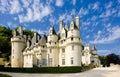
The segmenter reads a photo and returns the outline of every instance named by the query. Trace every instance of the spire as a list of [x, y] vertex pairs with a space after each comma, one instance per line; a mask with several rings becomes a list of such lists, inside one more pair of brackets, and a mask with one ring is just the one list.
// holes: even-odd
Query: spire
[[54, 27], [52, 26], [49, 31], [49, 35], [56, 34]]

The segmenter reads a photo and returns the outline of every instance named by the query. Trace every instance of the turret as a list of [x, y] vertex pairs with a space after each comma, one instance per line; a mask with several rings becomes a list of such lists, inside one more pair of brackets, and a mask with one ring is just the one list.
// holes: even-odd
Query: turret
[[11, 48], [12, 46], [11, 50], [12, 48], [11, 53], [11, 67], [23, 67], [23, 58], [22, 53], [24, 49], [26, 46], [26, 40], [23, 35], [23, 31], [21, 26], [19, 27], [15, 30], [14, 29], [14, 34], [12, 38], [11, 39], [11, 45], [12, 43]]
[[49, 31], [48, 37], [47, 41], [48, 39], [47, 44], [47, 66], [58, 66], [58, 62], [59, 64], [58, 60], [59, 56], [57, 55], [59, 55], [58, 48], [58, 37], [53, 26], [52, 26]]
[[58, 38], [58, 37], [53, 26], [52, 26], [49, 31], [48, 40], [48, 42], [57, 42]]

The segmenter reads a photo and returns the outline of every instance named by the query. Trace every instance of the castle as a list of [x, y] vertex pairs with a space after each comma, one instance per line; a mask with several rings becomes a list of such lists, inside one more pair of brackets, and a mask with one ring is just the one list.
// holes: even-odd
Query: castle
[[14, 30], [13, 35], [13, 36], [11, 39], [12, 48], [11, 51], [11, 67], [27, 67], [29, 68], [34, 66], [41, 67], [54, 67], [61, 66], [59, 67], [70, 66], [81, 66], [81, 64], [85, 64], [85, 65], [93, 63], [95, 65], [99, 66], [100, 62], [98, 58], [96, 46], [95, 48], [95, 45], [93, 49], [91, 49], [89, 45], [88, 45], [83, 48], [82, 43], [82, 41], [80, 37], [79, 17], [77, 15], [75, 21], [73, 19], [70, 23], [70, 27], [69, 28], [65, 27], [65, 25], [61, 20], [59, 28], [59, 32], [57, 34], [53, 26], [51, 27], [50, 27], [48, 35], [44, 34], [45, 35], [41, 36], [36, 32], [34, 32], [34, 35], [31, 39], [30, 37], [23, 34], [23, 31], [22, 26], [21, 26]]

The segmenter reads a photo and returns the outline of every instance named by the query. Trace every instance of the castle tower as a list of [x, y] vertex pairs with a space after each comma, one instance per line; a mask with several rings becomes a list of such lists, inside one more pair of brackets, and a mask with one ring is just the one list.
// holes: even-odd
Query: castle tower
[[23, 33], [22, 26], [19, 27], [15, 30], [14, 31], [13, 37], [11, 39], [11, 45], [12, 43], [11, 48], [12, 46], [11, 51], [11, 67], [23, 67], [23, 59], [22, 52], [26, 46], [26, 41], [23, 35]]
[[79, 29], [78, 28], [79, 24], [78, 20], [79, 21], [77, 18], [77, 23], [74, 22], [74, 20], [71, 21], [69, 31], [68, 29], [67, 36], [67, 42], [65, 52], [66, 56], [65, 54], [65, 65], [68, 66], [81, 66], [81, 62], [82, 58], [81, 60], [82, 56], [81, 58], [82, 54], [82, 42], [80, 36]]
[[58, 54], [59, 56], [58, 49], [58, 37], [53, 26], [52, 26], [49, 31], [49, 33], [47, 41], [47, 66], [58, 66], [59, 62], [59, 58]]

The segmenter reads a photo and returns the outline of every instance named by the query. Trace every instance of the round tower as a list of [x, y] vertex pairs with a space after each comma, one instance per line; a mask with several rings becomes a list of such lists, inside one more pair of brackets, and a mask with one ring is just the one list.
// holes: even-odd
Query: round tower
[[[66, 54], [65, 59], [65, 63], [66, 61], [65, 65], [68, 66], [81, 66], [82, 56], [81, 58], [82, 54], [82, 42], [80, 36], [78, 25], [79, 26], [78, 22], [77, 21], [77, 25], [72, 19], [70, 26], [70, 27], [67, 33], [67, 43], [65, 51], [66, 51], [65, 54]], [[68, 54], [70, 55], [67, 55]]]
[[59, 56], [58, 50], [59, 52], [58, 47], [58, 37], [54, 29], [54, 27], [51, 27], [49, 31], [49, 33], [47, 41], [47, 66], [58, 66], [59, 64], [59, 57], [58, 54]]
[[12, 43], [11, 48], [12, 46], [11, 51], [11, 67], [23, 67], [23, 57], [22, 53], [26, 46], [26, 41], [24, 37], [23, 36], [23, 32], [22, 27], [18, 27], [16, 31], [15, 29], [14, 32], [12, 39], [11, 37], [11, 45]]

